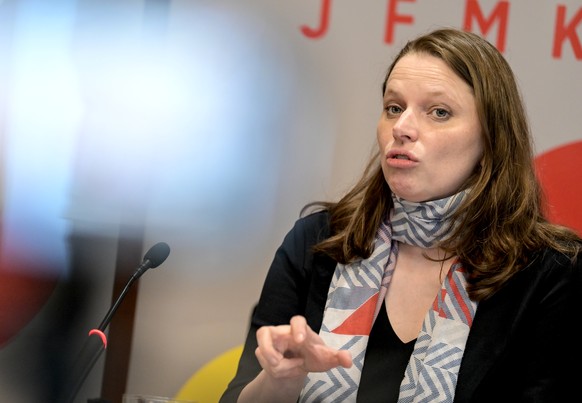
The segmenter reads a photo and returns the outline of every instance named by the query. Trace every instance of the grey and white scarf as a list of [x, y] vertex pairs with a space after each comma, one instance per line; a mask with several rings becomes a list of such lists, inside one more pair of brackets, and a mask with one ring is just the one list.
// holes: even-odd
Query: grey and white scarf
[[[308, 374], [305, 385], [300, 396], [300, 403], [317, 403], [356, 402], [359, 383], [370, 332], [383, 302], [396, 264], [399, 242], [425, 247], [432, 247], [447, 236], [453, 226], [449, 219], [466, 195], [467, 190], [446, 198], [422, 203], [412, 203], [393, 196], [394, 206], [387, 221], [378, 228], [374, 250], [370, 257], [345, 265], [337, 265], [329, 288], [320, 335], [327, 345], [339, 349], [345, 349], [351, 352], [353, 360], [352, 368], [339, 367], [328, 371]], [[403, 378], [400, 389], [399, 402], [452, 402], [459, 368], [465, 345], [477, 304], [469, 299], [466, 289], [466, 272], [457, 261], [452, 265], [432, 306], [425, 318]]]

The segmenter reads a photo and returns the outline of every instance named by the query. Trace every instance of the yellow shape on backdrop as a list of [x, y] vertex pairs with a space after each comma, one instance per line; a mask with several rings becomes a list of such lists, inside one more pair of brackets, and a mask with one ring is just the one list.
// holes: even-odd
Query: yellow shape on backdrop
[[235, 375], [237, 366], [244, 346], [242, 344], [225, 352], [208, 362], [203, 367], [193, 374], [191, 378], [185, 383], [175, 397], [176, 399], [193, 400], [199, 403], [218, 403], [221, 396], [230, 381]]

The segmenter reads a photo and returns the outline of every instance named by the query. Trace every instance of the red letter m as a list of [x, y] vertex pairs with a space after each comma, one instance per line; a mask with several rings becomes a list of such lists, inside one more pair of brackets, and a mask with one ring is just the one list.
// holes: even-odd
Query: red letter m
[[505, 48], [508, 19], [509, 9], [509, 1], [501, 1], [496, 5], [488, 19], [485, 18], [477, 0], [467, 0], [467, 4], [463, 28], [467, 31], [473, 31], [472, 27], [473, 17], [475, 18], [482, 34], [485, 36], [497, 19], [499, 23], [498, 33], [496, 47], [500, 52], [504, 52]]

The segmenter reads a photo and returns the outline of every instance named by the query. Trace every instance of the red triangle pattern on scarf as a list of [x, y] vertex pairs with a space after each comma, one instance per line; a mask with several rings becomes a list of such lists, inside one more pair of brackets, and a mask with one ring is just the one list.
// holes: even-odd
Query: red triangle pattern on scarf
[[376, 293], [352, 313], [349, 317], [345, 319], [343, 323], [331, 331], [331, 333], [346, 335], [369, 335], [371, 330], [379, 293]]

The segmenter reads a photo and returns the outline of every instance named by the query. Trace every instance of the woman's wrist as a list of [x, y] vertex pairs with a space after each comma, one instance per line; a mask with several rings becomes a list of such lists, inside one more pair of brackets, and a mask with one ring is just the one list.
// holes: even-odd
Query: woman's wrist
[[257, 403], [263, 402], [268, 403], [275, 401], [279, 403], [295, 403], [303, 387], [305, 380], [305, 375], [289, 378], [275, 378], [270, 375], [263, 369], [257, 377], [244, 388], [239, 396], [238, 403], [244, 403], [248, 402]]

